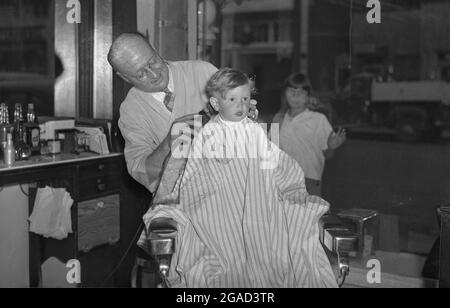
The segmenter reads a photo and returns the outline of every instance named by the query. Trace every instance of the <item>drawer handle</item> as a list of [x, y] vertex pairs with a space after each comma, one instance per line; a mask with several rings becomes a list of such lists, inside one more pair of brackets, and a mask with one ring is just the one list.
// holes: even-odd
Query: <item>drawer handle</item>
[[104, 201], [100, 201], [97, 203], [97, 207], [101, 209], [102, 209], [106, 206], [105, 205]]
[[97, 186], [98, 191], [104, 191], [106, 189], [106, 185], [103, 183], [99, 183]]
[[98, 167], [98, 171], [103, 171], [105, 167], [105, 165], [103, 164], [99, 164]]

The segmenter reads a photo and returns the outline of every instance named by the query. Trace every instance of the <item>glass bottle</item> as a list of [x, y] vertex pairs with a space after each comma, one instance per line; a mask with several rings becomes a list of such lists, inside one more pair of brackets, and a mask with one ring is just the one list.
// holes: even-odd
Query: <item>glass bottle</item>
[[26, 143], [26, 134], [24, 125], [23, 120], [23, 115], [22, 108], [21, 104], [16, 104], [14, 114], [14, 126], [15, 136], [14, 140], [15, 152], [15, 157], [16, 161], [26, 160], [30, 157], [31, 153], [30, 147]]
[[12, 135], [13, 134], [9, 133], [7, 135], [7, 141], [4, 147], [3, 153], [4, 161], [5, 165], [10, 166], [11, 166], [14, 164], [15, 160], [15, 149], [14, 144], [12, 139]]
[[7, 136], [10, 132], [11, 136], [13, 133], [13, 127], [14, 126], [10, 125], [9, 118], [8, 106], [4, 103], [1, 103], [0, 106], [0, 156], [4, 155], [3, 154], [3, 149], [5, 148], [7, 140]]
[[31, 155], [40, 155], [40, 129], [34, 110], [34, 105], [32, 104], [28, 104], [27, 117], [27, 123], [25, 124], [26, 138], [26, 142], [28, 146], [29, 146], [31, 151]]

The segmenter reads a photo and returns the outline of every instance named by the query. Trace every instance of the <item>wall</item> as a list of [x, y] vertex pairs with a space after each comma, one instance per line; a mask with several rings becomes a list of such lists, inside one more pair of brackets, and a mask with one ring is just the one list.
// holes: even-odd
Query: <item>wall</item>
[[159, 32], [159, 54], [167, 60], [175, 61], [188, 59], [188, 40], [187, 42], [188, 34], [188, 30], [187, 1], [171, 0], [160, 1], [159, 2], [159, 18], [158, 22]]
[[[0, 192], [0, 288], [19, 288], [29, 287], [29, 265], [28, 258], [29, 254], [28, 237], [28, 199], [21, 191], [19, 186], [6, 186]], [[22, 185], [26, 193], [28, 193], [28, 189], [27, 185]]]

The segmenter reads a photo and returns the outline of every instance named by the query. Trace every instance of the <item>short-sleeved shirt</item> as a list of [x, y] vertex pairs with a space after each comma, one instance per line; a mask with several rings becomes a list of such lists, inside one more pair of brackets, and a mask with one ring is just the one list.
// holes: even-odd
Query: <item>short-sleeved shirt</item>
[[305, 173], [305, 177], [315, 180], [321, 180], [325, 164], [325, 157], [323, 153], [328, 147], [327, 145], [328, 139], [333, 130], [327, 118], [320, 113], [307, 110], [292, 118], [288, 113], [285, 114], [280, 129], [280, 148], [297, 161]]
[[146, 168], [146, 159], [159, 145], [167, 135], [174, 120], [184, 115], [197, 113], [205, 108], [207, 101], [205, 90], [206, 83], [218, 69], [209, 63], [201, 61], [180, 61], [178, 62], [169, 62], [170, 75], [173, 80], [173, 91], [175, 95], [173, 111], [169, 111], [158, 97], [158, 93], [148, 93], [132, 88], [121, 105], [120, 110], [119, 128], [125, 140], [125, 148], [124, 152], [128, 170], [132, 177], [152, 192], [156, 190], [156, 183], [150, 183]]

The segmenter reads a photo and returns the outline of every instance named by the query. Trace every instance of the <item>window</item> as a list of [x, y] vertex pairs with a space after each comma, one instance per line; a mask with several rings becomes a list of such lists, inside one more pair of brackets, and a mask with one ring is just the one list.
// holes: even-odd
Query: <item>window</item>
[[379, 223], [375, 233], [366, 238], [365, 244], [370, 245], [367, 258], [380, 258], [385, 271], [405, 276], [422, 277], [423, 264], [439, 234], [436, 207], [450, 202], [450, 190], [447, 179], [450, 172], [448, 157], [450, 149], [449, 128], [442, 123], [450, 123], [449, 113], [442, 99], [450, 89], [450, 25], [448, 21], [450, 1], [393, 0], [381, 1], [382, 24], [369, 24], [366, 19], [368, 11], [365, 1], [326, 0], [321, 1], [271, 0], [214, 1], [199, 0], [199, 8], [206, 3], [210, 11], [206, 17], [198, 13], [207, 23], [200, 22], [199, 32], [198, 57], [212, 62], [217, 66], [231, 66], [256, 75], [260, 94], [259, 108], [263, 121], [269, 121], [280, 108], [281, 84], [290, 73], [300, 71], [309, 75], [315, 94], [331, 113], [330, 119], [335, 128], [346, 127], [349, 132], [347, 142], [326, 165], [323, 177], [323, 197], [330, 202], [334, 213], [355, 208], [375, 210], [379, 213]]
[[7, 103], [11, 110], [15, 103], [21, 103], [25, 106], [29, 103], [34, 103], [37, 115], [54, 115], [53, 91], [55, 70], [62, 70], [61, 61], [54, 53], [54, 9], [52, 0], [42, 0], [38, 1], [26, 0], [11, 1], [4, 0], [0, 2], [0, 101]]

